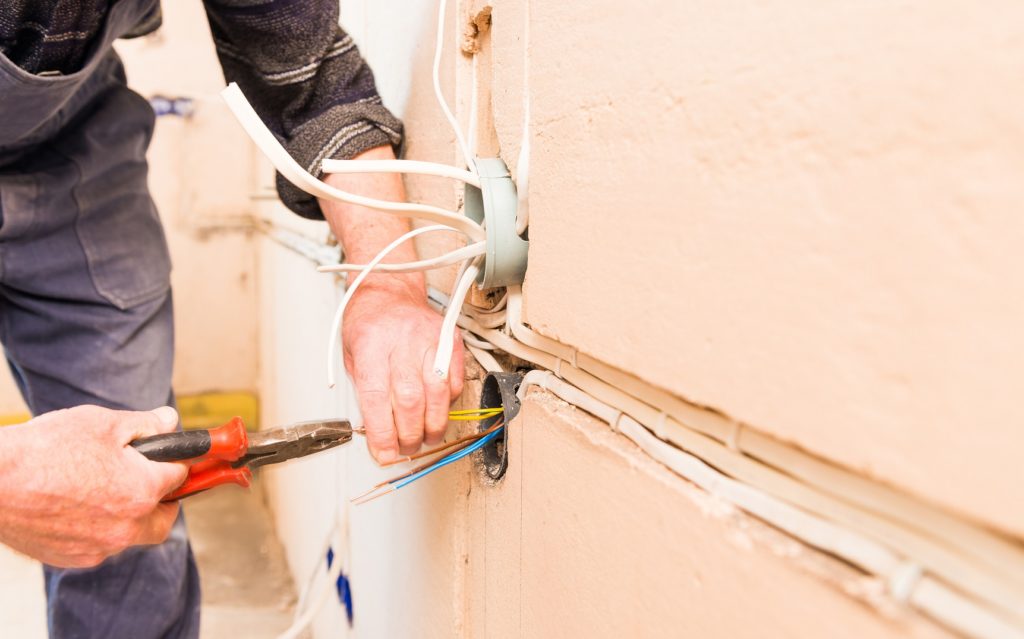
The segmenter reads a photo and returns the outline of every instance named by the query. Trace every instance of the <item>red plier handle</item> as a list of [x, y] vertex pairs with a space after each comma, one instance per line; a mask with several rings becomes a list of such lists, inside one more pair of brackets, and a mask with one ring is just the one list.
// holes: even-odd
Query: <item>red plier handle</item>
[[207, 430], [194, 430], [156, 435], [132, 441], [131, 445], [150, 460], [164, 462], [178, 461], [188, 463], [190, 467], [186, 481], [175, 490], [167, 495], [162, 501], [174, 501], [223, 484], [234, 483], [244, 487], [250, 487], [253, 472], [244, 464], [236, 468], [232, 464], [244, 456], [249, 449], [249, 440], [244, 423], [240, 417], [235, 417], [222, 426]]

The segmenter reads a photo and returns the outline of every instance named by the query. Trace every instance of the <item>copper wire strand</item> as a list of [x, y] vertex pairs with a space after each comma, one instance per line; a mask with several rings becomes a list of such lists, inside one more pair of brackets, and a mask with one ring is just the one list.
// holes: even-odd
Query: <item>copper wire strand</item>
[[415, 460], [438, 453], [467, 442], [470, 443], [494, 431], [503, 421], [499, 420], [498, 424], [485, 431], [478, 432], [474, 434], [468, 435], [438, 447], [411, 455], [401, 457], [389, 462], [379, 465], [382, 467], [386, 467]]
[[[438, 461], [436, 459], [418, 466], [401, 475], [383, 481], [358, 496], [352, 498], [351, 502], [355, 505], [366, 503], [396, 490], [391, 484], [427, 469]], [[453, 448], [447, 454], [455, 454], [497, 430], [505, 424], [503, 419], [497, 422], [488, 429], [475, 434], [461, 438], [444, 446], [409, 457], [410, 460], [430, 455]], [[384, 487], [389, 488], [373, 496], [372, 494]], [[389, 465], [400, 462], [390, 462]]]

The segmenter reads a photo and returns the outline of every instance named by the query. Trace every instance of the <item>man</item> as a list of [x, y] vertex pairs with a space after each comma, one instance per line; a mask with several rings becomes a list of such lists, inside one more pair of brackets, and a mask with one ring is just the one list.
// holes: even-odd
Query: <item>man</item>
[[[36, 418], [24, 425], [0, 429], [0, 540], [45, 562], [49, 628], [52, 637], [196, 637], [198, 630], [199, 591], [195, 567], [177, 506], [158, 503], [161, 496], [184, 480], [185, 468], [146, 460], [126, 445], [132, 439], [177, 427], [173, 408], [152, 408], [173, 402], [170, 385], [173, 336], [168, 250], [146, 183], [145, 154], [155, 119], [146, 101], [126, 88], [122, 67], [110, 44], [118, 37], [148, 33], [159, 25], [159, 0], [0, 0], [0, 336], [21, 391]], [[388, 159], [401, 139], [401, 123], [381, 105], [370, 71], [349, 38], [337, 27], [338, 0], [205, 0], [207, 14], [225, 76], [239, 84], [256, 109], [297, 160], [315, 174], [323, 158]], [[461, 350], [455, 353], [450, 382], [440, 380], [430, 370], [441, 319], [426, 306], [423, 278], [418, 274], [370, 276], [348, 308], [343, 338], [346, 364], [356, 383], [371, 453], [384, 462], [442, 438], [449, 404], [462, 388]], [[286, 206], [306, 217], [325, 217], [353, 262], [364, 262], [409, 227], [404, 221], [350, 205], [316, 200], [279, 179], [279, 193]], [[400, 177], [382, 174], [327, 177], [336, 187], [383, 199], [404, 200]], [[413, 247], [403, 246], [392, 259], [415, 260]]]

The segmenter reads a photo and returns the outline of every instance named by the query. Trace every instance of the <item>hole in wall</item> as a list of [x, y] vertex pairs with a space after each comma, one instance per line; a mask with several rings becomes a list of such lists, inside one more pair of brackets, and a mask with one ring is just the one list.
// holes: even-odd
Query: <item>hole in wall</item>
[[519, 402], [516, 393], [524, 376], [519, 373], [489, 373], [484, 380], [480, 403], [481, 408], [505, 407], [503, 413], [480, 422], [479, 428], [482, 432], [493, 426], [500, 420], [504, 420], [505, 428], [500, 436], [481, 449], [479, 457], [480, 464], [486, 476], [493, 481], [498, 481], [504, 476], [508, 466], [508, 441], [509, 423], [519, 412]]

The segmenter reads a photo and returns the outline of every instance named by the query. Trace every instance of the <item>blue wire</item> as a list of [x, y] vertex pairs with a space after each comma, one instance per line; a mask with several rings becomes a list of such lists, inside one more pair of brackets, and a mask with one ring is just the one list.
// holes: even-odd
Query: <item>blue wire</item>
[[394, 485], [395, 490], [403, 487], [441, 468], [478, 450], [493, 440], [498, 436], [503, 433], [505, 427], [503, 426], [470, 445], [466, 448], [442, 458], [429, 467], [401, 481]]

